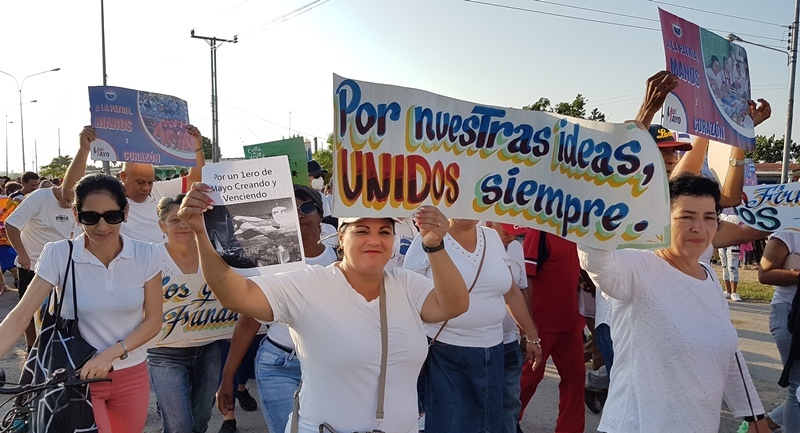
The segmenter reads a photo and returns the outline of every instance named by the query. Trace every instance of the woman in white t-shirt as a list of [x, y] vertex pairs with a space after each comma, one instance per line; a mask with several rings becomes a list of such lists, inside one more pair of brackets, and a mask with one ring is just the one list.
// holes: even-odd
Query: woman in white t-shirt
[[[293, 407], [293, 397], [300, 384], [301, 378], [301, 366], [288, 326], [280, 323], [272, 323], [260, 344], [255, 361], [256, 378], [263, 415], [269, 431], [279, 433], [284, 430]], [[322, 197], [319, 192], [307, 186], [294, 185], [294, 192], [297, 205], [298, 217], [306, 265], [327, 266], [337, 261], [336, 250], [320, 242], [323, 213]], [[217, 406], [225, 416], [234, 409], [234, 375], [252, 342], [261, 327], [259, 321], [240, 314], [231, 341], [231, 347], [225, 363], [222, 381], [217, 392]]]
[[[134, 240], [120, 234], [120, 224], [126, 219], [128, 207], [124, 187], [116, 178], [107, 175], [97, 174], [83, 177], [75, 186], [74, 214], [85, 233], [75, 238], [72, 254], [81, 333], [85, 340], [97, 349], [97, 354], [80, 369], [80, 378], [112, 378], [111, 382], [91, 383], [90, 389], [96, 424], [100, 433], [140, 433], [144, 430], [150, 393], [145, 351], [142, 346], [154, 337], [160, 329], [162, 313], [161, 256], [155, 245]], [[6, 353], [22, 333], [35, 312], [53, 289], [61, 284], [68, 261], [70, 247], [67, 239], [46, 244], [36, 266], [36, 274], [22, 300], [0, 325], [0, 354]], [[62, 317], [74, 318], [71, 290], [65, 290]]]
[[[429, 254], [433, 269], [433, 280], [401, 269], [383, 271], [391, 256], [394, 238], [392, 218], [343, 218], [339, 220], [339, 236], [343, 260], [327, 267], [314, 266], [298, 271], [245, 278], [233, 271], [216, 252], [207, 237], [202, 214], [214, 204], [206, 193], [212, 191], [207, 184], [195, 183], [178, 213], [197, 234], [202, 268], [208, 285], [225, 307], [263, 321], [288, 324], [301, 363], [303, 384], [300, 392], [298, 425], [300, 433], [318, 433], [321, 424], [327, 423], [340, 432], [381, 430], [393, 433], [417, 432], [416, 379], [426, 355], [426, 341], [423, 322], [438, 322], [458, 316], [468, 309], [469, 297], [463, 280], [449, 277], [459, 272], [444, 247], [443, 239], [449, 227], [448, 220], [434, 207], [423, 205], [414, 217]], [[379, 292], [384, 283], [388, 341], [384, 413], [383, 420], [376, 420], [382, 347]]]
[[[521, 291], [513, 281], [505, 246], [494, 229], [477, 226], [478, 220], [450, 219], [450, 228], [444, 239], [444, 244], [450, 253], [461, 277], [469, 289], [471, 285], [469, 311], [446, 323], [426, 324], [426, 334], [432, 341], [420, 382], [420, 396], [425, 416], [425, 430], [430, 432], [457, 431], [501, 432], [504, 424], [504, 337], [502, 321], [508, 311], [523, 330], [528, 340], [526, 358], [536, 368], [541, 360], [540, 340]], [[424, 253], [419, 236], [411, 243], [403, 267], [430, 277], [430, 257]]]
[[[152, 386], [159, 406], [164, 432], [206, 432], [211, 415], [216, 387], [220, 377], [222, 349], [222, 339], [211, 342], [187, 343], [183, 342], [148, 349], [147, 356]], [[158, 245], [163, 261], [163, 271], [165, 279], [200, 273], [199, 258], [194, 232], [176, 215], [184, 194], [173, 197], [163, 197], [157, 205], [158, 225], [167, 238], [167, 242]]]
[[[788, 326], [788, 318], [792, 303], [797, 291], [797, 285], [800, 278], [800, 261], [797, 260], [800, 253], [800, 235], [789, 232], [779, 232], [771, 236], [766, 245], [759, 267], [759, 283], [775, 285], [774, 295], [770, 304], [770, 315], [769, 320], [770, 330], [776, 343], [783, 364], [786, 365], [789, 360], [793, 335]], [[795, 360], [789, 371], [787, 395], [784, 403], [780, 406], [781, 410], [775, 410], [769, 414], [770, 419], [782, 427], [782, 432], [789, 433], [800, 433], [800, 404], [797, 398], [797, 393], [800, 388], [800, 362]]]
[[610, 298], [613, 309], [611, 328], [614, 350], [614, 371], [598, 431], [613, 433], [628, 433], [676, 431], [704, 433], [719, 431], [721, 402], [725, 401], [733, 416], [743, 417], [750, 422], [749, 431], [768, 431], [762, 405], [738, 347], [737, 332], [731, 322], [729, 309], [713, 272], [698, 260], [717, 233], [720, 194], [719, 185], [713, 180], [688, 173], [670, 179], [670, 246], [656, 251], [626, 250], [601, 250], [584, 246], [578, 247], [581, 266]]

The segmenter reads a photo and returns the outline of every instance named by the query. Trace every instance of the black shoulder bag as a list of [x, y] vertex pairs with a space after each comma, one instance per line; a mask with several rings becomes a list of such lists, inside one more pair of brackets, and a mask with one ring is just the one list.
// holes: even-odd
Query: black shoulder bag
[[[56, 288], [52, 290], [44, 309], [42, 327], [30, 352], [21, 375], [20, 383], [40, 384], [45, 383], [55, 370], [62, 368], [66, 370], [68, 375], [72, 375], [96, 354], [96, 349], [81, 337], [78, 325], [77, 295], [74, 265], [72, 257], [73, 242], [69, 240], [69, 255], [59, 297]], [[55, 390], [46, 390], [35, 396], [28, 403], [31, 409], [30, 426], [33, 433], [47, 432], [54, 428], [66, 432], [97, 432], [88, 384], [61, 387]], [[75, 319], [64, 319], [61, 315], [68, 279], [71, 271], [73, 309], [75, 314]]]

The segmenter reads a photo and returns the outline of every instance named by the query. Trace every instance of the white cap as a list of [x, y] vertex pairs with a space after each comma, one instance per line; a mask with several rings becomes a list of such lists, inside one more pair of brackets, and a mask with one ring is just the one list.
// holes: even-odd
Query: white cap
[[373, 217], [351, 217], [339, 218], [338, 221], [339, 225], [351, 224], [355, 223], [363, 219], [372, 219], [370, 218], [379, 219], [391, 219], [395, 223], [399, 223], [401, 222], [400, 218], [396, 217], [388, 217], [377, 216]]

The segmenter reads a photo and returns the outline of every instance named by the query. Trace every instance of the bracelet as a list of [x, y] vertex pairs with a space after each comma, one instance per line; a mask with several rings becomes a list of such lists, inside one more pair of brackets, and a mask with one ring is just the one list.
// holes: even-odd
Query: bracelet
[[762, 420], [765, 418], [765, 414], [758, 414], [760, 415], [756, 415], [755, 418], [752, 416], [747, 416], [743, 419], [749, 423], [752, 422], [754, 422], [757, 420]]
[[526, 335], [525, 337], [524, 336], [525, 340], [528, 344], [533, 344], [533, 345], [541, 347], [541, 339], [539, 338], [537, 338], [534, 340], [529, 339]]
[[203, 151], [202, 145], [200, 148], [195, 149], [195, 153], [198, 152]]
[[440, 244], [438, 246], [432, 247], [428, 247], [423, 243], [422, 242], [422, 247], [423, 251], [429, 254], [432, 253], [442, 250], [445, 248], [444, 241], [442, 240]]
[[121, 360], [125, 360], [128, 356], [128, 349], [123, 339], [117, 341], [122, 347], [124, 351], [123, 355], [122, 355], [118, 358]]

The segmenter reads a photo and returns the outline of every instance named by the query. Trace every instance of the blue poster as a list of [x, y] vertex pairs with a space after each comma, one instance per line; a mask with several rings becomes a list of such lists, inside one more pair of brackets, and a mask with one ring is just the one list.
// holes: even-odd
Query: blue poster
[[88, 87], [91, 109], [91, 122], [97, 133], [97, 139], [92, 143], [91, 156], [93, 160], [147, 163], [157, 165], [196, 166], [195, 141], [186, 128], [189, 124], [188, 107], [186, 101], [172, 96], [117, 87], [101, 86]]

